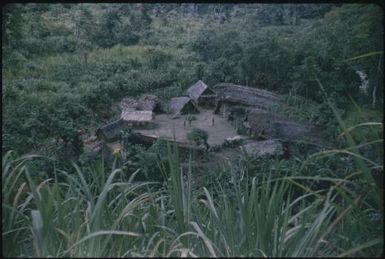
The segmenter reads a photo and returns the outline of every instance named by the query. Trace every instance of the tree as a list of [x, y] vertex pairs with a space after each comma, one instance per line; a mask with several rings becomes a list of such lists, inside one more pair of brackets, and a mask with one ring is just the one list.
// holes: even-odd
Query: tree
[[2, 10], [2, 40], [3, 46], [16, 47], [18, 43], [21, 39], [23, 35], [22, 32], [22, 26], [24, 22], [24, 19], [22, 14], [24, 10], [23, 6], [20, 4], [7, 4]]

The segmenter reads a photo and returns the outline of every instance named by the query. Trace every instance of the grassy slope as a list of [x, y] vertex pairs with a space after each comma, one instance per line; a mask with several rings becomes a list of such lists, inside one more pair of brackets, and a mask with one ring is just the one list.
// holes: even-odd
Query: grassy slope
[[[170, 175], [170, 181], [155, 185], [154, 189], [146, 188], [152, 184], [134, 182], [123, 173], [107, 169], [99, 162], [88, 168], [72, 168], [61, 171], [55, 169], [44, 172], [32, 168], [27, 161], [32, 158], [13, 157], [9, 154], [3, 156], [2, 181], [3, 254], [9, 256], [167, 256], [195, 255], [206, 256], [326, 256], [334, 255], [379, 256], [383, 246], [383, 208], [376, 202], [375, 185], [364, 178], [361, 169], [350, 162], [344, 163], [338, 161], [347, 158], [336, 152], [328, 156], [326, 151], [303, 162], [300, 154], [289, 161], [267, 160], [263, 161], [242, 157], [240, 161], [210, 174], [206, 181], [200, 181], [195, 191], [189, 191], [193, 184], [188, 171], [181, 172], [177, 159], [170, 159], [170, 164], [164, 164], [164, 173]], [[167, 41], [170, 47], [136, 46], [95, 50], [89, 53], [87, 73], [79, 73], [79, 68], [84, 68], [84, 58], [78, 54], [68, 54], [34, 59], [36, 68], [24, 67], [12, 75], [5, 73], [7, 80], [39, 78], [46, 84], [35, 83], [33, 87], [23, 89], [23, 93], [43, 103], [55, 96], [70, 92], [75, 96], [82, 97], [98, 90], [100, 81], [113, 81], [104, 91], [112, 91], [117, 84], [116, 94], [136, 89], [140, 92], [164, 93], [164, 97], [169, 97], [164, 89], [176, 96], [193, 76], [191, 70], [194, 64], [187, 51], [174, 47], [185, 42], [188, 36], [187, 27], [201, 28], [202, 22], [182, 17], [184, 29], [179, 32], [183, 37], [169, 36], [175, 31], [162, 27], [157, 27], [161, 36], [169, 37]], [[155, 86], [164, 79], [147, 65], [157, 51], [173, 57], [167, 64], [181, 70], [176, 78], [186, 80], [178, 85], [170, 85], [155, 91], [148, 85]], [[357, 120], [357, 109], [350, 107], [345, 114], [347, 127], [366, 121], [379, 122], [384, 113], [362, 109], [363, 117]], [[382, 138], [382, 130], [375, 126], [375, 135], [368, 125], [351, 134], [363, 143]], [[71, 18], [68, 13], [57, 18], [57, 25], [72, 29]], [[297, 110], [290, 110], [291, 114], [307, 118], [312, 111], [308, 109], [304, 114]], [[331, 172], [343, 179], [327, 177]], [[268, 176], [276, 176], [284, 179], [274, 181]], [[137, 61], [140, 66], [134, 70], [131, 65]], [[339, 167], [328, 166], [333, 159]], [[108, 71], [112, 66], [118, 73]], [[93, 12], [102, 12], [96, 6]], [[287, 195], [296, 191], [297, 196]], [[366, 163], [368, 170], [373, 164]], [[69, 77], [63, 70], [73, 74]]]

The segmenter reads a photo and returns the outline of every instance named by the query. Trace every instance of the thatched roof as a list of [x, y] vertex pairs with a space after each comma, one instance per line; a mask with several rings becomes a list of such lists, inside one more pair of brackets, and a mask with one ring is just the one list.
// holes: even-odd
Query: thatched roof
[[98, 135], [102, 134], [107, 140], [112, 141], [120, 138], [119, 137], [120, 132], [123, 128], [123, 120], [121, 119], [119, 119], [97, 129], [96, 134], [97, 135]]
[[257, 155], [255, 156], [275, 155], [282, 155], [283, 153], [283, 149], [282, 145], [278, 140], [274, 139], [269, 139], [271, 140], [259, 141], [258, 141], [241, 146], [241, 150], [243, 150], [248, 154]]
[[215, 92], [211, 89], [203, 82], [200, 80], [186, 90], [188, 91], [186, 91], [189, 97], [194, 100], [197, 101], [202, 94], [215, 95]]
[[137, 106], [137, 100], [134, 100], [136, 99], [125, 97], [127, 98], [123, 98], [120, 103], [120, 108], [121, 106], [122, 111], [129, 110], [136, 110]]
[[138, 111], [124, 110], [123, 112], [122, 110], [121, 118], [123, 121], [130, 122], [149, 122], [153, 120], [154, 118], [154, 113], [151, 111]]
[[160, 100], [157, 96], [153, 95], [143, 95], [139, 100], [138, 110], [149, 111], [156, 111], [154, 110], [158, 107], [156, 106], [160, 107]]
[[247, 127], [254, 129], [258, 129], [265, 126], [265, 125], [270, 124], [271, 121], [276, 121], [283, 120], [283, 118], [277, 114], [271, 113], [264, 110], [258, 109], [251, 109], [248, 111], [247, 118], [247, 124], [246, 122]]
[[153, 111], [157, 110], [161, 111], [160, 103], [160, 99], [157, 96], [153, 95], [143, 95], [137, 100], [132, 98], [128, 98], [128, 97], [122, 99], [120, 104], [122, 111], [130, 111], [128, 110], [135, 111], [135, 110], [142, 111]]
[[175, 114], [182, 113], [183, 108], [187, 105], [190, 104], [191, 104], [193, 108], [197, 111], [199, 111], [196, 105], [189, 97], [183, 96], [181, 97], [175, 97], [170, 100], [169, 106], [169, 110], [171, 114]]
[[281, 115], [276, 114], [269, 112], [257, 109], [253, 109], [248, 112], [247, 119], [243, 124], [246, 128], [252, 129], [255, 133], [260, 134], [260, 133], [269, 137], [277, 138], [287, 140], [291, 140], [295, 139], [302, 138], [309, 134], [313, 126], [304, 122], [299, 122], [295, 120], [289, 119]]
[[268, 91], [229, 83], [223, 83], [215, 85], [213, 88], [219, 96], [219, 100], [224, 102], [249, 106], [259, 107], [260, 108], [265, 109], [280, 102], [282, 98], [280, 96]]

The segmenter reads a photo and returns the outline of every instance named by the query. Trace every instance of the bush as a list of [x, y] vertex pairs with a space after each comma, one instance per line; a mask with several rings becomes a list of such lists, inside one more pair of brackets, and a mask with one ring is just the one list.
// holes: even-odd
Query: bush
[[197, 128], [193, 128], [187, 135], [188, 140], [195, 142], [197, 145], [202, 144], [207, 144], [208, 134], [207, 132], [201, 129]]
[[55, 53], [55, 52], [59, 53], [68, 52], [73, 52], [76, 50], [76, 46], [77, 42], [75, 38], [71, 36], [53, 36], [48, 38], [47, 37], [46, 45], [47, 49], [51, 52]]

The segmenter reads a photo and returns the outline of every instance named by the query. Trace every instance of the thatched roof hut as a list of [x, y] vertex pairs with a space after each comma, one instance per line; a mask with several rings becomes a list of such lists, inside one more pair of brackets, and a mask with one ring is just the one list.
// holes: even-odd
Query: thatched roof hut
[[267, 138], [277, 138], [285, 140], [289, 140], [301, 138], [305, 137], [312, 129], [312, 125], [306, 123], [288, 119], [284, 116], [258, 109], [253, 109], [248, 112], [246, 120], [243, 124], [245, 128], [249, 129], [252, 134], [256, 136], [263, 136]]
[[139, 100], [139, 102], [137, 110], [150, 111], [154, 111], [152, 112], [158, 113], [162, 112], [161, 104], [160, 100], [157, 96], [153, 95], [143, 95]]
[[97, 129], [96, 134], [99, 140], [106, 142], [110, 142], [118, 140], [120, 136], [120, 131], [124, 128], [124, 124], [122, 119], [121, 119], [114, 121], [104, 126]]
[[132, 110], [132, 111], [136, 110], [137, 104], [137, 100], [136, 100], [132, 98], [126, 97], [122, 99], [120, 103], [120, 107], [122, 111]]
[[155, 120], [155, 114], [151, 111], [140, 111], [124, 110], [126, 111], [122, 111], [121, 118], [124, 122], [127, 127], [139, 129], [137, 128], [150, 128], [155, 127], [154, 118]]
[[155, 116], [153, 112], [151, 111], [138, 111], [124, 110], [121, 115], [121, 119], [126, 122], [150, 122], [154, 120]]
[[212, 97], [214, 97], [214, 99], [216, 95], [214, 91], [210, 88], [203, 82], [200, 80], [186, 90], [187, 94], [192, 100], [193, 100], [197, 102], [201, 96]]
[[184, 96], [180, 97], [175, 97], [170, 100], [169, 107], [169, 112], [174, 115], [178, 114], [197, 113], [199, 112], [199, 110], [193, 100], [188, 97]]
[[280, 96], [268, 91], [229, 83], [220, 83], [213, 87], [218, 95], [218, 104], [224, 103], [256, 107], [263, 109], [267, 109], [267, 108], [280, 102], [282, 99]]
[[121, 100], [120, 105], [122, 111], [151, 111], [156, 113], [160, 113], [164, 111], [163, 110], [161, 106], [160, 100], [157, 96], [153, 95], [142, 95], [138, 100], [131, 98], [126, 97]]

